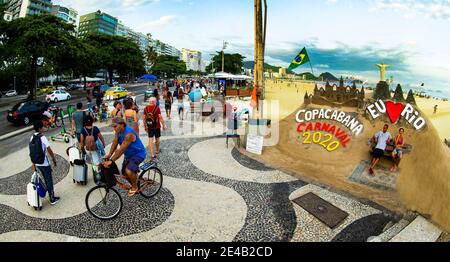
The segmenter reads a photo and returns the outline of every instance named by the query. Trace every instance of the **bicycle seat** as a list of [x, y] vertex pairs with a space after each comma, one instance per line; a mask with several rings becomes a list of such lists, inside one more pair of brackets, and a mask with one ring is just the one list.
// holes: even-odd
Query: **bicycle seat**
[[142, 164], [140, 167], [141, 171], [147, 171], [154, 167], [155, 167], [158, 165], [154, 162], [149, 162]]

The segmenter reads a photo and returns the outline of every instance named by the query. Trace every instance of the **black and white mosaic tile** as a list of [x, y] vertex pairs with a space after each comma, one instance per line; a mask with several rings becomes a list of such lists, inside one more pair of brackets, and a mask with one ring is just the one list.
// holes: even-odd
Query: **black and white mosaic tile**
[[[0, 204], [0, 212], [2, 215], [0, 218], [0, 234], [20, 230], [33, 230], [46, 231], [80, 238], [97, 239], [111, 239], [149, 231], [157, 227], [167, 220], [172, 213], [174, 208], [174, 197], [168, 190], [163, 188], [159, 194], [154, 198], [148, 200], [138, 196], [128, 199], [126, 191], [120, 191], [123, 201], [124, 206], [118, 217], [109, 221], [101, 221], [94, 218], [87, 212], [69, 218], [61, 219], [42, 219], [27, 216], [10, 207]], [[41, 212], [45, 212], [45, 205]], [[63, 204], [63, 198], [59, 204]]]
[[[193, 145], [206, 139], [203, 138], [199, 139], [178, 139], [162, 142], [163, 153], [160, 157], [159, 162], [159, 166], [166, 176], [218, 184], [230, 188], [234, 190], [243, 197], [248, 207], [247, 215], [244, 227], [235, 238], [235, 241], [289, 241], [292, 237], [294, 231], [296, 227], [296, 217], [292, 204], [289, 200], [290, 193], [307, 184], [301, 181], [297, 181], [288, 183], [272, 184], [264, 184], [249, 182], [238, 181], [212, 175], [205, 173], [197, 168], [189, 161], [188, 152]], [[204, 156], [207, 157], [215, 157], [213, 156]]]
[[[0, 179], [0, 194], [7, 195], [21, 195], [26, 194], [26, 188], [31, 179], [33, 173], [31, 165], [27, 170], [6, 178]], [[55, 155], [57, 162], [57, 168], [52, 163], [52, 170], [53, 182], [55, 185], [62, 180], [68, 175], [70, 166], [67, 160], [60, 156], [59, 155]]]
[[237, 148], [233, 148], [231, 153], [233, 158], [240, 164], [245, 167], [258, 171], [273, 171], [276, 170], [263, 164], [243, 154], [241, 154]]

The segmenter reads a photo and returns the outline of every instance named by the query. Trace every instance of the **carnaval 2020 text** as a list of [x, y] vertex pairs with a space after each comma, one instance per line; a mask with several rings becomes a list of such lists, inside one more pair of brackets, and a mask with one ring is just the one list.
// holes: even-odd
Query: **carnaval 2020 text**
[[334, 110], [326, 109], [316, 109], [312, 110], [301, 110], [297, 112], [296, 119], [297, 123], [302, 123], [306, 121], [309, 122], [311, 121], [324, 119], [337, 121], [342, 124], [350, 130], [355, 135], [361, 134], [364, 129], [363, 124], [359, 122], [356, 118], [344, 112]]

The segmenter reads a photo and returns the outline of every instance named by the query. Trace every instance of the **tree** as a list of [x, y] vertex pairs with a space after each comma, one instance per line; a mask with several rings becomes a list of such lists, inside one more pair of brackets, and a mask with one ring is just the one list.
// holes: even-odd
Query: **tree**
[[[239, 54], [225, 54], [224, 57], [224, 71], [233, 74], [240, 74], [242, 73], [243, 63], [243, 59], [245, 59], [245, 57]], [[222, 70], [222, 51], [220, 51], [211, 60], [215, 61], [205, 68], [207, 72], [212, 73], [213, 69], [217, 72], [223, 71]], [[212, 66], [213, 66], [214, 63], [214, 68]]]
[[146, 50], [144, 54], [145, 56], [145, 58], [148, 63], [150, 67], [150, 68], [154, 66], [157, 61], [158, 57], [158, 55], [155, 50], [154, 47], [149, 45]]
[[30, 92], [30, 98], [35, 98], [38, 67], [38, 60], [42, 57], [46, 63], [51, 63], [56, 60], [57, 54], [64, 53], [67, 47], [74, 38], [72, 34], [74, 31], [74, 26], [66, 23], [56, 16], [50, 15], [36, 15], [12, 20], [4, 29], [4, 36], [2, 40], [7, 50], [8, 59], [10, 64], [27, 63], [28, 67], [28, 89]]
[[163, 78], [174, 78], [180, 75], [185, 74], [187, 69], [186, 67], [186, 63], [177, 57], [162, 55], [163, 56], [159, 56], [155, 64], [152, 68], [153, 73], [157, 75], [158, 77]]
[[126, 38], [118, 36], [112, 36], [100, 34], [93, 34], [86, 36], [86, 42], [97, 50], [95, 59], [102, 65], [100, 66], [108, 71], [109, 82], [113, 84], [113, 72], [118, 72], [121, 76], [125, 76], [129, 79], [135, 74], [139, 74], [145, 72], [144, 63], [144, 57], [138, 45], [132, 41]]

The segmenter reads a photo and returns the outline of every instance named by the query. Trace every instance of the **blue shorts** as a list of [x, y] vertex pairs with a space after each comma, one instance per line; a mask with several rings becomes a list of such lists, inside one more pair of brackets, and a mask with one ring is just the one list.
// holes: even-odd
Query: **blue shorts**
[[125, 170], [127, 169], [135, 173], [136, 173], [140, 170], [139, 169], [140, 164], [144, 161], [144, 159], [136, 156], [134, 156], [130, 158], [125, 158], [125, 159], [123, 163], [122, 169], [121, 171], [123, 175], [126, 174]]
[[393, 153], [401, 157], [402, 155], [402, 150], [398, 148], [397, 148], [395, 149], [394, 149]]

